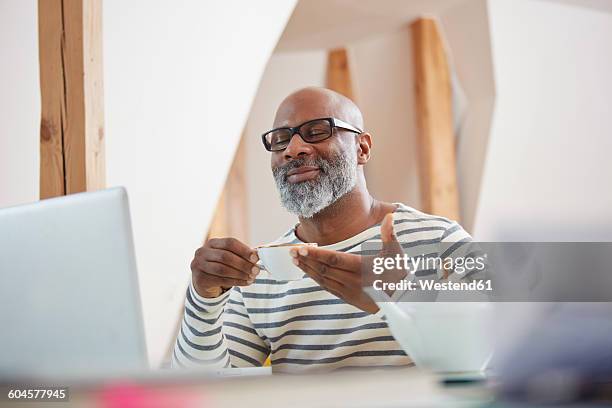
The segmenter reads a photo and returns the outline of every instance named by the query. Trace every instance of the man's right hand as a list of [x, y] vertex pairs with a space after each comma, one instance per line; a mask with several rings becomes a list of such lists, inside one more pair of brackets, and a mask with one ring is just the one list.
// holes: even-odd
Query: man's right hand
[[192, 279], [193, 285], [199, 295], [208, 298], [218, 297], [224, 290], [234, 286], [247, 286], [253, 283], [260, 270], [255, 264], [258, 260], [257, 252], [243, 243], [233, 238], [210, 238], [203, 246], [196, 250], [195, 254], [190, 266], [192, 271]]

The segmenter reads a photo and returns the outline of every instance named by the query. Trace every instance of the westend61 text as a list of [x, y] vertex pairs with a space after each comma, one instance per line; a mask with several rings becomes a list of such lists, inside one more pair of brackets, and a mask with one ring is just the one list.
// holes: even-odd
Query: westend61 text
[[406, 254], [396, 254], [396, 257], [375, 257], [373, 264], [373, 272], [376, 274], [381, 274], [388, 270], [404, 270], [414, 275], [418, 270], [431, 269], [451, 271], [460, 275], [468, 271], [481, 271], [485, 269], [486, 255], [475, 257], [449, 257], [444, 259], [437, 257], [410, 257]]
[[493, 291], [492, 287], [491, 280], [476, 280], [468, 282], [442, 282], [431, 280], [427, 280], [411, 281], [403, 279], [398, 282], [384, 282], [381, 280], [375, 280], [372, 285], [373, 288], [378, 291], [397, 291], [414, 291], [416, 290], [429, 291]]

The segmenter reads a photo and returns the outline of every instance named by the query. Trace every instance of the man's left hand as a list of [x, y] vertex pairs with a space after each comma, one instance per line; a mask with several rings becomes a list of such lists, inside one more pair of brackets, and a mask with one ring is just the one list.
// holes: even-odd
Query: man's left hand
[[[361, 289], [366, 281], [363, 274], [366, 270], [363, 256], [320, 248], [303, 246], [305, 247], [291, 248], [290, 253], [293, 258], [293, 262], [321, 286], [329, 292], [349, 303], [371, 314], [376, 313], [379, 309], [376, 303]], [[393, 221], [392, 214], [388, 214], [384, 219], [381, 228], [381, 238], [386, 249], [395, 247], [401, 252], [401, 248], [393, 231]]]

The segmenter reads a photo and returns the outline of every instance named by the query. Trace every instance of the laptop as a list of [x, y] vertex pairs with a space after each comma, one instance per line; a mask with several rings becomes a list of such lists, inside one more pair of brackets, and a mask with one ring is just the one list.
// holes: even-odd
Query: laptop
[[146, 370], [148, 365], [127, 194], [124, 188], [119, 187], [96, 192], [76, 194], [0, 210], [0, 297], [2, 304], [0, 311], [0, 379], [21, 378], [70, 378], [119, 376]]

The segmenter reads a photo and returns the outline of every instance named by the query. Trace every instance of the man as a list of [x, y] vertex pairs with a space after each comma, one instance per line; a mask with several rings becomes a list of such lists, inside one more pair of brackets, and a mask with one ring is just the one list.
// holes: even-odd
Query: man
[[414, 246], [420, 242], [452, 242], [468, 240], [469, 236], [456, 222], [422, 213], [405, 205], [378, 201], [368, 193], [363, 168], [371, 156], [372, 136], [363, 130], [362, 115], [354, 102], [339, 94], [323, 88], [305, 88], [290, 95], [282, 102], [276, 113], [273, 130], [263, 135], [264, 147], [271, 152], [271, 166], [283, 206], [299, 217], [299, 223], [275, 243], [318, 243], [318, 248], [306, 247], [291, 250], [294, 261], [305, 273], [305, 278], [295, 281], [276, 281], [256, 266], [258, 259], [256, 250], [233, 238], [211, 239], [198, 249], [191, 264], [192, 276], [185, 303], [185, 314], [175, 346], [173, 360], [174, 366], [207, 365], [218, 367], [238, 367], [261, 366], [269, 355], [274, 371], [294, 372], [368, 366], [405, 366], [413, 363], [393, 338], [376, 304], [364, 294], [361, 288], [361, 248], [365, 242], [383, 242]]

